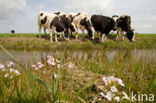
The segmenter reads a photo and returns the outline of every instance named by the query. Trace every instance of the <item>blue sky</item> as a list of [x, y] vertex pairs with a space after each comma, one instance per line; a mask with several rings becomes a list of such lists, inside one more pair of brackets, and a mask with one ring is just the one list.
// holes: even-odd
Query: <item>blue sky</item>
[[0, 33], [9, 33], [11, 29], [16, 29], [14, 30], [18, 33], [36, 33], [38, 32], [37, 19], [37, 15], [39, 11], [46, 11], [53, 12], [57, 11], [68, 12], [85, 12], [90, 16], [94, 14], [99, 14], [107, 16], [111, 16], [115, 14], [118, 15], [127, 14], [131, 16], [132, 22], [132, 28], [133, 28], [139, 33], [156, 33], [156, 0], [0, 0]]

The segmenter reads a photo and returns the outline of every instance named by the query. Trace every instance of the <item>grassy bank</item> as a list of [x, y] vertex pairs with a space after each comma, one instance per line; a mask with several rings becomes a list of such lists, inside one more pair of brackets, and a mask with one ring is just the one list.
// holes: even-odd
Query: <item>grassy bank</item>
[[107, 41], [103, 43], [99, 43], [98, 39], [97, 39], [93, 41], [81, 38], [81, 36], [79, 40], [72, 39], [69, 41], [64, 41], [63, 39], [59, 39], [60, 42], [58, 43], [55, 42], [51, 43], [50, 44], [49, 37], [45, 37], [42, 33], [42, 38], [40, 39], [38, 38], [38, 34], [0, 34], [0, 45], [1, 45], [8, 49], [21, 49], [25, 48], [31, 50], [37, 49], [40, 50], [47, 49], [45, 50], [59, 49], [63, 49], [66, 44], [67, 46], [67, 48], [72, 49], [117, 49], [115, 48], [121, 49], [125, 48], [129, 49], [136, 48], [141, 49], [146, 48], [150, 49], [151, 48], [156, 48], [156, 35], [152, 34], [136, 34], [136, 37], [135, 42], [131, 42], [127, 40], [127, 37], [123, 42], [122, 40], [114, 41], [116, 35], [113, 34], [109, 35], [108, 39]]
[[[11, 79], [8, 77], [4, 77], [8, 69], [6, 64], [6, 71], [2, 71], [0, 68], [0, 102], [3, 103], [48, 103], [92, 103], [94, 100], [97, 101], [96, 98], [101, 93], [103, 89], [98, 89], [105, 86], [102, 81], [98, 82], [96, 81], [100, 79], [104, 76], [114, 76], [122, 79], [125, 86], [124, 88], [119, 88], [118, 90], [125, 91], [130, 98], [132, 90], [136, 95], [143, 94], [147, 94], [149, 99], [150, 94], [156, 95], [156, 66], [155, 62], [147, 58], [146, 59], [140, 56], [140, 60], [138, 57], [131, 54], [126, 50], [120, 51], [116, 54], [114, 59], [111, 61], [107, 60], [105, 56], [100, 57], [95, 59], [91, 59], [91, 58], [86, 61], [82, 59], [82, 60], [77, 59], [69, 58], [70, 56], [65, 53], [63, 58], [54, 58], [56, 64], [52, 66], [48, 64], [49, 62], [46, 58], [42, 58], [41, 63], [45, 65], [39, 69], [33, 68], [29, 65], [27, 65], [27, 61], [31, 61], [31, 65], [33, 64], [37, 64], [38, 61], [35, 57], [34, 60], [25, 60], [25, 64], [26, 70], [30, 71], [34, 75], [36, 75], [47, 84], [51, 87], [51, 91], [45, 87], [42, 83], [38, 82], [25, 72], [23, 70], [19, 65], [15, 63], [13, 67], [10, 67], [20, 71], [20, 75], [15, 77]], [[110, 102], [105, 98], [101, 98], [103, 99], [98, 103], [112, 103], [112, 101]], [[130, 103], [132, 102], [127, 100], [123, 100], [119, 103]], [[57, 60], [64, 60], [60, 64], [62, 68], [58, 68], [59, 63]], [[143, 101], [137, 101], [137, 103], [147, 103], [144, 97]]]

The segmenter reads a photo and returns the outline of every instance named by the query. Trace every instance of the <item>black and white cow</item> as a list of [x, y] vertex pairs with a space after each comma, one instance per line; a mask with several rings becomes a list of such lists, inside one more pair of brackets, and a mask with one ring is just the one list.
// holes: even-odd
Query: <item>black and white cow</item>
[[117, 28], [117, 34], [116, 39], [118, 39], [119, 33], [123, 36], [122, 37], [123, 41], [124, 39], [125, 34], [130, 41], [134, 41], [135, 35], [134, 31], [131, 27], [131, 17], [127, 15], [123, 15], [117, 19], [115, 17], [114, 19], [115, 15], [113, 18], [114, 20], [115, 18], [118, 25]]
[[65, 25], [66, 29], [65, 33], [65, 37], [68, 37], [68, 41], [69, 39], [69, 33], [72, 32], [76, 32], [76, 28], [74, 23], [73, 22], [72, 16], [71, 18], [69, 14], [65, 14], [61, 13], [62, 14], [59, 14], [60, 21]]
[[[62, 33], [63, 31], [63, 34], [66, 33], [68, 34], [69, 32], [69, 28], [72, 32], [76, 32], [74, 31], [76, 30], [74, 24], [72, 24], [71, 20], [67, 18], [69, 17], [65, 16], [67, 15], [62, 13], [60, 15], [60, 12], [58, 16], [58, 13], [51, 13], [43, 12], [45, 13], [41, 12], [43, 13], [39, 13], [40, 15], [38, 23], [39, 27], [39, 31], [41, 34], [41, 27], [45, 28], [44, 29], [45, 32], [47, 28], [48, 29], [50, 33], [52, 32], [57, 33], [61, 32]], [[56, 30], [54, 30], [54, 29], [50, 32], [50, 29], [53, 27], [55, 27]], [[55, 34], [55, 39], [57, 42], [57, 38]], [[51, 39], [50, 39], [51, 41], [53, 40]], [[46, 35], [46, 32], [45, 33]]]
[[112, 20], [112, 18], [101, 15], [92, 15], [91, 20], [91, 22], [93, 26], [94, 27], [96, 32], [100, 32], [102, 37], [101, 40], [101, 42], [105, 42], [103, 41], [106, 40], [108, 35], [109, 34], [111, 30], [116, 30], [117, 28], [117, 24], [113, 18]]
[[41, 37], [41, 30], [43, 26], [44, 33], [46, 36], [46, 29], [48, 29], [46, 24], [45, 26], [47, 19], [47, 15], [49, 15], [49, 13], [47, 12], [42, 12], [44, 11], [38, 13], [38, 25], [39, 33], [39, 37]]
[[69, 13], [68, 16], [69, 14], [69, 18], [70, 16], [72, 21], [73, 19], [72, 23], [73, 22], [77, 30], [76, 31], [76, 40], [78, 38], [78, 34], [79, 28], [82, 32], [82, 33], [84, 37], [84, 33], [86, 29], [88, 34], [87, 35], [93, 39], [94, 39], [94, 28], [92, 27], [90, 22], [89, 19], [88, 15], [85, 13]]
[[55, 41], [58, 42], [57, 37], [57, 33], [59, 32], [63, 33], [67, 30], [66, 29], [65, 25], [61, 22], [59, 17], [55, 14], [51, 13], [47, 14], [44, 18], [41, 19], [41, 23], [44, 27], [45, 28], [49, 30], [50, 36], [50, 40], [52, 43], [52, 39], [53, 33], [55, 36]]

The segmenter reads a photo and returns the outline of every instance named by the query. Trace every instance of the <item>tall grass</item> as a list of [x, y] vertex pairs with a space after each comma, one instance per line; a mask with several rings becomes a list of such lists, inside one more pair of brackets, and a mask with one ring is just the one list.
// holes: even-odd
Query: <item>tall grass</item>
[[[14, 58], [14, 60], [18, 66], [17, 67], [20, 71], [20, 76], [13, 79], [5, 78], [4, 75], [0, 75], [0, 102], [4, 103], [8, 102], [13, 103], [43, 103], [47, 102], [49, 103], [53, 102], [74, 103], [85, 103], [89, 102], [90, 103], [97, 94], [93, 89], [93, 85], [95, 84], [95, 81], [103, 76], [114, 76], [120, 78], [124, 81], [126, 93], [131, 97], [131, 91], [138, 94], [138, 92], [144, 94], [152, 94], [156, 97], [156, 66], [155, 61], [153, 61], [149, 58], [144, 58], [142, 55], [138, 60], [138, 57], [131, 54], [129, 49], [124, 49], [124, 50], [117, 52], [114, 59], [111, 61], [106, 59], [105, 55], [93, 59], [93, 58], [88, 57], [87, 61], [83, 59], [79, 60], [71, 57], [64, 51], [64, 57], [61, 58], [61, 68], [53, 67], [46, 64], [47, 58], [42, 58], [41, 62], [45, 64], [45, 66], [37, 71], [33, 69], [22, 64]], [[121, 103], [126, 103], [130, 101], [121, 101]], [[72, 64], [72, 68], [67, 67], [70, 64]], [[58, 78], [54, 77], [54, 74], [57, 74]], [[4, 49], [7, 54], [11, 55]], [[145, 102], [147, 101], [141, 101], [139, 103]], [[35, 64], [35, 61], [30, 64]], [[4, 73], [1, 70], [0, 73]]]
[[[19, 68], [23, 71], [20, 71], [26, 74], [33, 79], [33, 80], [38, 82], [41, 86], [45, 86], [50, 94], [49, 93], [51, 103], [52, 102], [56, 102], [58, 98], [56, 95], [57, 93], [58, 84], [59, 80], [59, 77], [55, 78], [54, 77], [54, 72], [52, 69], [51, 73], [52, 83], [51, 87], [50, 84], [46, 83], [45, 81], [40, 78], [43, 78], [36, 75], [30, 71], [30, 68], [25, 68], [27, 67], [22, 64], [7, 51], [4, 47], [0, 45], [0, 48], [4, 50], [4, 52], [8, 54], [8, 57], [9, 55], [18, 66], [19, 64]], [[16, 93], [17, 97], [15, 99], [15, 102], [25, 102], [28, 100], [26, 99], [22, 100], [21, 95], [19, 91], [19, 88], [22, 88], [20, 87], [18, 87], [18, 82], [20, 78], [21, 77], [15, 77], [12, 81], [12, 82], [10, 80], [4, 79], [3, 80], [4, 76], [3, 74], [2, 76], [2, 80], [1, 78], [2, 86], [0, 89], [5, 92], [3, 95], [4, 95], [8, 98], [3, 98], [2, 101], [4, 102], [8, 101], [6, 102], [10, 102], [11, 98], [12, 98], [12, 94], [13, 94], [15, 89], [16, 89]], [[6, 91], [2, 89], [7, 89], [7, 84], [4, 83], [8, 81], [12, 83], [8, 86], [10, 86], [10, 89], [12, 85], [13, 87], [14, 88], [10, 91]], [[61, 66], [64, 58], [63, 56], [60, 64], [60, 66], [57, 71], [57, 72], [59, 76], [59, 71], [61, 70]], [[10, 97], [8, 94], [5, 94], [7, 92], [11, 92], [11, 93]], [[35, 95], [34, 93], [30, 94], [34, 96]], [[23, 85], [21, 86], [27, 86], [25, 85], [21, 84]], [[35, 89], [35, 87], [31, 88], [34, 89]], [[66, 48], [64, 51], [65, 53]], [[30, 102], [31, 102], [31, 101], [27, 101]], [[35, 100], [31, 100], [33, 101]], [[39, 101], [38, 99], [37, 101]], [[40, 76], [40, 73], [39, 74]], [[17, 98], [17, 101], [16, 99]]]

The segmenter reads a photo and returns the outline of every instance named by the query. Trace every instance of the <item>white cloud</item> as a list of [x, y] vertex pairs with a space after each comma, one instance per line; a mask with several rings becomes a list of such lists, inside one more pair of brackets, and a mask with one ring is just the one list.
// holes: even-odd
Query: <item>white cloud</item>
[[40, 4], [36, 6], [36, 9], [39, 10], [44, 10], [45, 8], [43, 4]]
[[86, 12], [90, 14], [95, 14], [93, 13], [100, 14], [107, 14], [105, 13], [109, 12], [110, 8], [111, 10], [113, 6], [113, 0], [67, 0], [67, 2], [68, 2], [65, 6], [66, 11], [75, 12]]
[[137, 31], [135, 32], [144, 33], [156, 33], [156, 28], [155, 30], [156, 24], [156, 8], [155, 3], [156, 5], [156, 0], [0, 0], [0, 32], [9, 32], [11, 28], [15, 28], [16, 32], [26, 32], [24, 33], [33, 32], [38, 32], [37, 21], [37, 15], [39, 11], [49, 11], [53, 12], [53, 11], [74, 12], [86, 12], [90, 16], [94, 14], [99, 14], [107, 16], [111, 16], [115, 14], [118, 15], [127, 14], [131, 16], [132, 22], [132, 27]]
[[6, 21], [11, 20], [12, 20], [12, 19], [20, 16], [23, 15], [23, 11], [26, 7], [26, 1], [24, 0], [0, 0], [0, 21], [3, 21], [8, 20]]
[[145, 16], [139, 15], [141, 16], [134, 16], [132, 20], [132, 27], [137, 31], [135, 32], [144, 33], [156, 33], [156, 29], [155, 28], [156, 24], [155, 20], [156, 22], [156, 15], [143, 15]]

